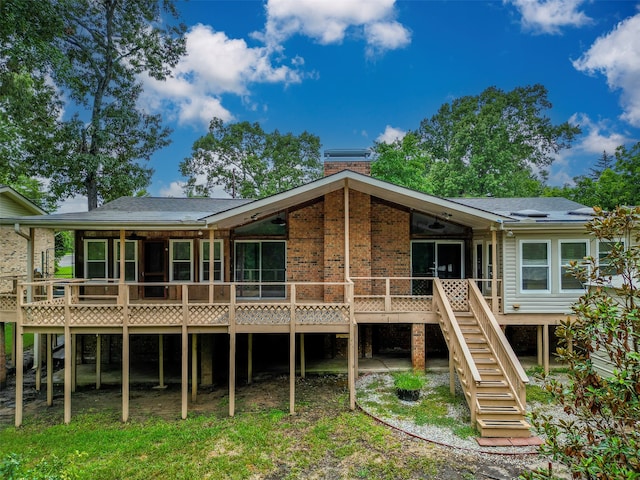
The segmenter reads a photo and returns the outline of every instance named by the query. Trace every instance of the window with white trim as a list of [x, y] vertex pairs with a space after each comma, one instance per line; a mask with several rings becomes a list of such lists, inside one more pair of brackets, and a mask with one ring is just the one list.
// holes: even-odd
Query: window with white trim
[[574, 291], [583, 290], [583, 284], [570, 272], [571, 268], [571, 262], [582, 262], [588, 255], [589, 245], [587, 240], [559, 240], [560, 270], [560, 279], [559, 283], [561, 291]]
[[625, 243], [623, 239], [619, 241], [598, 241], [598, 261], [599, 271], [601, 275], [610, 276], [618, 275], [617, 274], [615, 266], [611, 265], [611, 260], [609, 256], [615, 247], [625, 249]]
[[[210, 244], [209, 240], [204, 240], [200, 242], [200, 282], [209, 282], [210, 258]], [[214, 240], [213, 246], [214, 248], [214, 259], [213, 263], [214, 273], [213, 278], [214, 282], [218, 282], [222, 281], [223, 251], [223, 247], [222, 240]]]
[[550, 262], [550, 241], [520, 240], [520, 258], [521, 292], [541, 293], [550, 291], [550, 273], [551, 269]]
[[85, 257], [84, 266], [84, 278], [107, 278], [108, 273], [107, 269], [108, 261], [108, 254], [107, 239], [84, 239], [84, 246]]
[[193, 240], [172, 239], [169, 246], [170, 250], [169, 255], [170, 262], [169, 277], [169, 281], [193, 281]]
[[234, 245], [235, 249], [235, 270], [234, 275], [235, 281], [243, 283], [237, 287], [238, 297], [274, 298], [285, 298], [286, 294], [286, 247], [286, 241], [257, 240], [255, 241], [236, 241]]
[[[137, 240], [125, 240], [125, 281], [135, 282], [138, 278], [138, 252]], [[120, 278], [120, 240], [114, 240], [114, 278]]]

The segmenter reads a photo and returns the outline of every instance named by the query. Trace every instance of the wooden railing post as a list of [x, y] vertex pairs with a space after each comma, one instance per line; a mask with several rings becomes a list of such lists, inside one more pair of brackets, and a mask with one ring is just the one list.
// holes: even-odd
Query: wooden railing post
[[292, 416], [295, 412], [295, 355], [296, 343], [295, 339], [296, 333], [296, 316], [295, 312], [296, 308], [296, 288], [295, 284], [291, 284], [290, 287], [290, 340], [289, 344], [290, 352], [289, 358], [290, 374], [290, 396], [289, 400], [290, 406], [290, 413]]
[[230, 288], [229, 324], [228, 330], [229, 332], [229, 408], [229, 416], [234, 416], [235, 410], [235, 390], [236, 362], [236, 285], [232, 284]]
[[385, 310], [386, 312], [390, 312], [392, 307], [391, 298], [390, 279], [388, 276], [385, 280]]
[[71, 417], [71, 403], [72, 381], [72, 361], [75, 361], [75, 352], [72, 347], [72, 337], [70, 325], [71, 288], [69, 285], [65, 285], [64, 294], [65, 301], [64, 314], [65, 318], [64, 329], [65, 354], [64, 363], [64, 423], [66, 424], [70, 423]]
[[183, 313], [181, 333], [182, 356], [181, 357], [181, 405], [182, 403], [181, 415], [183, 419], [187, 418], [188, 386], [188, 360], [189, 356], [188, 345], [188, 331], [187, 326], [189, 313], [188, 312], [188, 286], [185, 284], [182, 285], [182, 307]]

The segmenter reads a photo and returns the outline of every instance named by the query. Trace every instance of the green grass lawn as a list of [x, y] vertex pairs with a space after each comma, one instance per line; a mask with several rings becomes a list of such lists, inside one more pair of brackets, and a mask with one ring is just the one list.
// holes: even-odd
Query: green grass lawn
[[66, 267], [57, 267], [55, 273], [55, 277], [58, 278], [72, 278], [73, 274], [73, 268], [72, 266], [68, 266]]
[[[10, 355], [12, 351], [12, 342], [13, 328], [14, 324], [10, 323], [5, 323], [5, 349], [7, 355]], [[33, 334], [24, 334], [24, 347], [25, 349], [33, 346]]]
[[[442, 455], [426, 442], [417, 443], [376, 422], [363, 412], [348, 410], [348, 397], [342, 391], [333, 399], [303, 401], [297, 407], [297, 415], [289, 416], [287, 407], [239, 414], [231, 418], [221, 413], [194, 415], [186, 420], [170, 420], [153, 417], [124, 424], [119, 421], [119, 411], [74, 414], [70, 425], [54, 424], [54, 420], [43, 410], [35, 417], [29, 417], [21, 428], [0, 425], [0, 478], [11, 478], [5, 471], [12, 467], [17, 473], [13, 478], [150, 479], [219, 479], [271, 478], [284, 479], [312, 478], [387, 479], [434, 478], [441, 468], [452, 468], [442, 463]], [[53, 470], [58, 476], [49, 475]]]

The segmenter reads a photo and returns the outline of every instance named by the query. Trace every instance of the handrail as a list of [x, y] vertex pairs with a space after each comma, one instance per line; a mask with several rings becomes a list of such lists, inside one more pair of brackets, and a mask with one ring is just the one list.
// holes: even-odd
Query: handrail
[[[437, 295], [434, 295], [434, 302], [443, 309], [445, 314], [441, 316], [447, 326], [454, 334], [450, 336], [450, 340], [453, 340], [453, 354], [460, 353], [464, 360], [463, 367], [469, 372], [475, 385], [481, 381], [481, 377], [478, 371], [472, 356], [470, 352], [458, 323], [454, 321], [455, 315], [448, 301], [442, 285], [440, 279], [435, 279], [434, 284], [434, 289]], [[437, 310], [440, 312], [440, 308]]]
[[524, 410], [526, 406], [526, 391], [525, 386], [529, 381], [528, 377], [517, 358], [511, 346], [490, 309], [485, 301], [479, 289], [475, 283], [469, 281], [469, 301], [470, 307], [480, 327], [483, 331], [487, 339], [488, 343], [493, 350], [511, 387], [516, 395], [520, 408]]

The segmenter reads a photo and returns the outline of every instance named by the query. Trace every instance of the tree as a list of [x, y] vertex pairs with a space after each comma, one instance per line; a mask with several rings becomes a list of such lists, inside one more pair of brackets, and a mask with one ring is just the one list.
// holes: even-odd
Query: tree
[[598, 180], [603, 172], [608, 169], [612, 169], [614, 166], [614, 158], [610, 155], [604, 150], [601, 157], [597, 161], [594, 168], [590, 168], [590, 172], [589, 177], [595, 180]]
[[[141, 91], [139, 76], [145, 73], [158, 80], [166, 78], [185, 50], [182, 25], [171, 25], [169, 19], [179, 17], [172, 0], [141, 0], [134, 2], [122, 0], [50, 0], [41, 2], [45, 9], [53, 10], [62, 27], [50, 30], [50, 45], [63, 61], [51, 63], [46, 72], [68, 99], [64, 106], [69, 119], [59, 129], [58, 154], [35, 159], [38, 171], [51, 179], [50, 189], [55, 196], [62, 198], [77, 194], [87, 195], [89, 210], [97, 207], [100, 201], [131, 193], [148, 185], [153, 171], [142, 164], [158, 149], [168, 144], [169, 130], [161, 126], [161, 117], [144, 113], [136, 104]], [[13, 16], [29, 2], [14, 0], [6, 7]], [[21, 35], [39, 34], [32, 29], [25, 28]], [[17, 35], [22, 43], [27, 41]]]
[[627, 149], [624, 145], [618, 147], [615, 154], [616, 160], [615, 169], [621, 176], [623, 180], [626, 193], [626, 197], [623, 204], [628, 205], [640, 205], [640, 142]]
[[[574, 478], [605, 479], [640, 478], [640, 293], [637, 282], [640, 265], [640, 208], [619, 208], [607, 213], [597, 208], [598, 215], [587, 227], [597, 240], [609, 241], [613, 246], [605, 259], [606, 269], [592, 258], [583, 265], [574, 265], [573, 272], [587, 287], [587, 291], [573, 307], [574, 318], [563, 322], [558, 331], [561, 346], [557, 349], [558, 357], [569, 365], [567, 382], [551, 381], [546, 387], [571, 416], [569, 420], [554, 419], [544, 414], [533, 414], [534, 425], [548, 436], [542, 452], [565, 464], [571, 471]], [[595, 368], [594, 359], [597, 354], [611, 364], [612, 374], [607, 374]], [[528, 478], [550, 478], [550, 472], [538, 471], [530, 474]]]
[[547, 98], [547, 91], [541, 84], [517, 88], [507, 93], [495, 87], [490, 87], [477, 96], [465, 96], [443, 105], [435, 115], [421, 122], [418, 133], [425, 160], [425, 182], [434, 194], [445, 196], [526, 196], [540, 193], [542, 189], [541, 180], [545, 174], [544, 169], [552, 163], [554, 154], [564, 148], [569, 148], [573, 138], [581, 131], [566, 122], [555, 126], [543, 112], [553, 107]]
[[429, 186], [424, 184], [425, 176], [425, 164], [429, 161], [425, 158], [425, 154], [419, 147], [417, 135], [413, 132], [408, 132], [401, 140], [399, 139], [390, 144], [377, 142], [374, 147], [376, 158], [371, 167], [371, 172], [372, 176], [395, 184], [402, 185], [420, 191], [428, 191]]
[[185, 188], [187, 195], [210, 196], [215, 186], [220, 186], [234, 198], [260, 198], [293, 188], [318, 178], [322, 175], [322, 165], [320, 159], [320, 139], [306, 131], [297, 136], [290, 133], [282, 134], [277, 130], [271, 133], [265, 132], [258, 123], [240, 122], [225, 125], [220, 118], [212, 118], [208, 133], [194, 142], [191, 156], [179, 164], [182, 175], [188, 178]]

